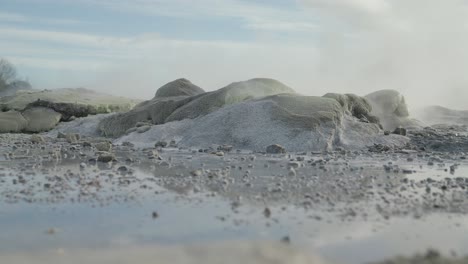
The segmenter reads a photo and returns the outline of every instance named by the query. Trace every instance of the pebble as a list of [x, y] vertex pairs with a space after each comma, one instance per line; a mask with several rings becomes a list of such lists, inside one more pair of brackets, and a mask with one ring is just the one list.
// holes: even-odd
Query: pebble
[[45, 141], [43, 137], [39, 135], [32, 135], [31, 138], [31, 142], [35, 144], [38, 144], [45, 143]]
[[65, 139], [66, 137], [67, 142], [71, 144], [76, 143], [79, 141], [80, 137], [78, 134], [66, 134]]
[[112, 153], [104, 152], [102, 153], [100, 153], [97, 159], [97, 161], [107, 163], [115, 160], [116, 159], [114, 155]]
[[271, 154], [284, 154], [286, 153], [286, 149], [282, 146], [277, 144], [273, 144], [275, 145], [271, 145], [266, 148], [266, 153]]
[[294, 168], [291, 167], [288, 172], [288, 176], [293, 177], [297, 176], [296, 175], [296, 172]]
[[111, 143], [106, 141], [107, 142], [102, 142], [95, 144], [96, 149], [99, 151], [110, 152], [112, 149], [112, 145]]
[[168, 143], [164, 141], [159, 141], [155, 143], [155, 147], [157, 148], [159, 147], [164, 148], [168, 146]]

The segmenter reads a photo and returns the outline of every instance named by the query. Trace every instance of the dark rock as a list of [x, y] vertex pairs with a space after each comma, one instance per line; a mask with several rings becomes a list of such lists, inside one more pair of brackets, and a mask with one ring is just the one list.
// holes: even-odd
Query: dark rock
[[277, 144], [273, 144], [275, 145], [271, 145], [266, 148], [266, 152], [270, 154], [282, 154], [286, 153], [286, 149], [282, 146]]
[[399, 127], [401, 128], [397, 128], [393, 131], [393, 135], [394, 134], [405, 136], [407, 135], [407, 130], [404, 128], [403, 128]]
[[108, 162], [115, 161], [115, 156], [111, 153], [105, 152], [101, 152], [103, 153], [100, 153], [97, 159], [97, 161], [106, 163]]
[[159, 147], [163, 148], [167, 147], [168, 143], [164, 141], [159, 141], [155, 143], [155, 147]]

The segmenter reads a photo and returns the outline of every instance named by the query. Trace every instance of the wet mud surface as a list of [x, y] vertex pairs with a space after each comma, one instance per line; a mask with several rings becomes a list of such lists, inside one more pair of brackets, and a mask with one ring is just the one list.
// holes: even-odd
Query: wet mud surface
[[[174, 146], [136, 150], [130, 144], [106, 148], [105, 139], [85, 138], [70, 141], [65, 138], [46, 138], [32, 144], [30, 135], [0, 135], [0, 218], [0, 242], [0, 256], [30, 252], [109, 249], [136, 247], [189, 245], [225, 241], [273, 241], [321, 256], [328, 263], [370, 263], [400, 255], [410, 256], [432, 248], [449, 257], [468, 255], [468, 160], [463, 145], [466, 139], [466, 129], [437, 128], [432, 134], [425, 130], [423, 135], [411, 132], [412, 144], [403, 149], [388, 148], [358, 151], [338, 150], [334, 152], [270, 154], [224, 149], [180, 149]], [[453, 137], [457, 137], [457, 147], [451, 147]], [[435, 141], [443, 147], [434, 148]], [[111, 162], [101, 162], [106, 157]]]

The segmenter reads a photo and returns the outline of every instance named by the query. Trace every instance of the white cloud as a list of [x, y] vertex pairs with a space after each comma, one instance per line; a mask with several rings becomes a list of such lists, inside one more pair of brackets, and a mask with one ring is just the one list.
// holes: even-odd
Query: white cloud
[[0, 22], [4, 22], [23, 23], [36, 23], [56, 25], [67, 25], [82, 24], [86, 22], [78, 20], [59, 18], [46, 18], [31, 16], [27, 16], [22, 14], [9, 12], [0, 12]]
[[[10, 56], [5, 56], [22, 69], [48, 69], [50, 79], [29, 77], [37, 86], [50, 88], [68, 86], [85, 86], [112, 93], [135, 97], [145, 98], [152, 95], [157, 87], [167, 82], [180, 77], [186, 77], [208, 89], [220, 88], [232, 81], [247, 79], [261, 76], [278, 78], [293, 85], [303, 83], [309, 69], [303, 66], [316, 60], [315, 50], [308, 45], [284, 45], [281, 43], [257, 42], [207, 41], [179, 40], [163, 38], [156, 34], [146, 34], [123, 38], [98, 36], [90, 34], [0, 27], [0, 49]], [[81, 82], [77, 82], [76, 70], [82, 74]]]
[[[248, 29], [274, 31], [312, 31], [316, 26], [316, 21], [312, 15], [303, 9], [292, 0], [290, 8], [276, 7], [272, 4], [261, 4], [250, 1], [232, 0], [140, 0], [81, 0], [80, 3], [93, 7], [105, 8], [122, 12], [161, 16], [162, 17], [168, 17], [185, 18], [197, 20], [201, 20], [217, 18], [232, 18], [239, 19], [239, 24]], [[70, 0], [63, 0], [60, 2], [67, 1], [73, 2]]]
[[78, 46], [99, 47], [104, 48], [113, 45], [125, 45], [135, 40], [128, 38], [120, 38], [94, 35], [90, 34], [59, 31], [39, 30], [25, 29], [13, 27], [0, 27], [0, 39], [7, 40], [26, 40], [35, 41], [52, 42], [71, 45]]

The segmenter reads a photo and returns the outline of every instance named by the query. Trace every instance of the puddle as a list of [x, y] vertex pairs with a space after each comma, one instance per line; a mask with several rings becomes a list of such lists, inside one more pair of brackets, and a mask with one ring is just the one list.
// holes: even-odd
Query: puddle
[[[282, 175], [286, 169], [280, 160], [258, 158], [250, 162], [255, 166], [238, 169], [236, 165], [229, 176], [233, 179], [230, 187], [223, 192], [223, 181], [180, 177], [186, 170], [176, 164], [184, 158], [191, 168], [197, 168], [202, 162], [206, 168], [213, 166], [224, 167], [236, 162], [225, 161], [221, 164], [212, 160], [191, 160], [183, 155], [178, 158], [174, 155], [171, 167], [148, 167], [131, 175], [131, 183], [122, 184], [122, 179], [117, 175], [109, 176], [110, 171], [87, 168], [103, 181], [98, 192], [93, 192], [94, 187], [78, 188], [72, 175], [68, 180], [71, 188], [66, 190], [66, 197], [58, 196], [48, 197], [50, 190], [43, 194], [44, 176], [24, 174], [28, 181], [25, 185], [10, 182], [16, 172], [3, 168], [0, 172], [0, 181], [2, 185], [0, 208], [0, 255], [33, 252], [87, 249], [98, 252], [110, 249], [148, 247], [155, 245], [171, 245], [209, 243], [217, 243], [221, 241], [280, 241], [288, 238], [292, 245], [307, 252], [315, 252], [334, 263], [358, 264], [380, 260], [397, 255], [408, 255], [434, 248], [448, 255], [455, 254], [461, 255], [468, 254], [468, 217], [461, 214], [432, 212], [417, 217], [407, 216], [384, 218], [376, 213], [367, 215], [364, 219], [337, 216], [353, 207], [353, 214], [367, 214], [379, 201], [364, 197], [349, 199], [354, 193], [342, 194], [334, 187], [340, 184], [341, 179], [352, 179], [346, 184], [371, 184], [371, 190], [377, 192], [377, 183], [366, 180], [367, 175], [378, 175], [386, 183], [399, 183], [401, 179], [423, 180], [427, 178], [464, 177], [468, 172], [468, 166], [462, 164], [452, 173], [436, 166], [427, 166], [422, 162], [406, 163], [401, 160], [392, 161], [401, 167], [413, 170], [411, 174], [385, 172], [379, 162], [385, 163], [389, 161], [363, 160], [351, 164], [351, 169], [344, 172], [341, 167], [343, 161], [330, 162], [326, 170], [319, 169], [321, 165], [297, 168], [298, 180]], [[301, 206], [304, 195], [313, 192], [315, 187], [334, 194], [334, 206], [324, 205], [308, 208]], [[76, 162], [65, 163], [53, 168], [47, 177], [67, 175], [78, 167]], [[270, 186], [275, 187], [278, 182], [291, 192], [267, 198], [258, 195]], [[247, 189], [244, 181], [246, 168], [255, 176]], [[200, 191], [194, 192], [193, 186], [201, 185]], [[81, 196], [83, 191], [87, 191], [88, 198]], [[29, 197], [27, 189], [36, 194]], [[12, 189], [12, 197], [5, 199]], [[94, 176], [85, 179], [91, 182]], [[270, 213], [264, 213], [267, 206]], [[82, 197], [75, 200], [69, 197]]]

